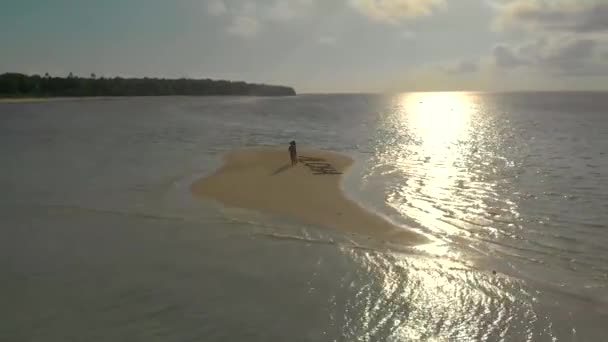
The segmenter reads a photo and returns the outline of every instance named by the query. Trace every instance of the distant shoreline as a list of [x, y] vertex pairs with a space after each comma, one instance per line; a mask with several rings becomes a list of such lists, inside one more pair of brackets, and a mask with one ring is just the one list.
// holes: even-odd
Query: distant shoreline
[[[262, 95], [165, 95], [139, 96], [88, 96], [66, 97], [57, 96], [55, 97], [0, 97], [0, 104], [38, 103], [51, 102], [74, 101], [108, 100], [132, 99], [141, 98], [156, 98], [163, 97], [167, 98], [172, 97], [178, 98], [182, 97], [195, 98], [209, 98], [213, 97], [220, 98], [227, 97], [225, 98], [236, 97], [267, 97]], [[271, 97], [278, 97], [276, 96], [268, 96]]]
[[286, 86], [250, 83], [239, 81], [204, 79], [192, 79], [138, 78], [102, 77], [92, 74], [88, 77], [82, 77], [71, 74], [66, 77], [55, 77], [48, 74], [42, 75], [28, 75], [20, 73], [5, 73], [0, 75], [0, 98], [44, 98], [65, 97], [69, 98], [86, 97], [154, 96], [292, 96], [296, 95], [295, 89]]
[[113, 97], [0, 97], [0, 104], [5, 103], [29, 103], [48, 102], [71, 101], [99, 100], [107, 99], [111, 99]]

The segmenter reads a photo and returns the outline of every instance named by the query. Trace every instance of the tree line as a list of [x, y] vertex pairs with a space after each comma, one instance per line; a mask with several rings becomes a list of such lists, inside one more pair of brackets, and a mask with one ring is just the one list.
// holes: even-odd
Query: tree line
[[100, 96], [162, 96], [173, 95], [206, 96], [236, 95], [243, 96], [287, 96], [296, 94], [295, 90], [290, 87], [221, 80], [197, 79], [125, 78], [117, 77], [110, 78], [98, 77], [93, 73], [88, 78], [75, 76], [71, 73], [66, 77], [52, 77], [48, 73], [43, 76], [37, 75], [27, 75], [19, 73], [5, 73], [0, 75], [0, 97], [67, 97]]

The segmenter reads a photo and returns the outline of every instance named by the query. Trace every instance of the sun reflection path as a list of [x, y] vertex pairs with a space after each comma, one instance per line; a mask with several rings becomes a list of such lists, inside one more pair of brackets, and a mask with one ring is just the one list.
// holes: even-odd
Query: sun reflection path
[[[414, 151], [416, 158], [416, 177], [408, 177], [405, 185], [410, 193], [414, 188], [417, 196], [409, 196], [407, 206], [401, 205], [399, 210], [437, 233], [453, 235], [468, 235], [467, 231], [460, 230], [445, 220], [454, 214], [453, 209], [454, 205], [459, 205], [457, 192], [468, 179], [466, 168], [461, 167], [462, 154], [470, 146], [472, 131], [472, 114], [476, 100], [474, 94], [448, 92], [450, 93], [414, 93], [402, 95], [396, 99], [399, 104], [399, 112], [395, 115], [404, 123], [415, 144], [406, 147]], [[409, 167], [413, 167], [411, 156], [406, 154], [400, 164]]]
[[383, 116], [383, 130], [388, 133], [382, 138], [386, 147], [380, 156], [379, 165], [390, 165], [404, 178], [403, 182], [391, 188], [387, 194], [387, 203], [405, 216], [415, 220], [434, 236], [445, 242], [449, 242], [456, 237], [468, 238], [478, 233], [487, 234], [497, 234], [486, 214], [489, 210], [489, 203], [497, 202], [496, 184], [484, 181], [483, 159], [493, 157], [483, 154], [484, 125], [480, 95], [475, 93], [459, 92], [443, 92], [439, 93], [409, 93], [394, 97], [390, 112]]
[[[387, 203], [405, 217], [411, 218], [421, 225], [425, 233], [429, 233], [437, 241], [417, 248], [425, 253], [425, 257], [392, 255], [368, 255], [360, 260], [367, 273], [364, 280], [373, 279], [372, 285], [361, 290], [353, 304], [364, 313], [358, 322], [355, 318], [350, 326], [367, 328], [364, 340], [371, 340], [384, 329], [394, 338], [384, 340], [442, 340], [447, 336], [455, 340], [499, 340], [513, 331], [524, 331], [519, 340], [531, 339], [529, 333], [538, 318], [533, 306], [534, 297], [517, 282], [505, 277], [498, 277], [489, 271], [480, 272], [474, 259], [468, 258], [479, 254], [466, 253], [478, 245], [470, 242], [496, 233], [500, 226], [494, 214], [517, 214], [517, 205], [508, 199], [498, 183], [492, 163], [503, 157], [500, 152], [491, 148], [496, 139], [496, 128], [492, 125], [495, 118], [485, 112], [479, 95], [474, 93], [413, 93], [396, 96], [387, 111], [380, 114], [373, 174], [388, 184], [386, 195]], [[518, 317], [525, 317], [520, 322], [513, 322]], [[381, 315], [383, 309], [390, 314]], [[520, 328], [512, 328], [519, 323]]]

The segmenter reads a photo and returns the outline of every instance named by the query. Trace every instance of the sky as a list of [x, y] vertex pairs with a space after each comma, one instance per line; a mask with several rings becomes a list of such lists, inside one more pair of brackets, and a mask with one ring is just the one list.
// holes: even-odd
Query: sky
[[16, 72], [59, 75], [67, 74], [129, 77], [202, 78], [240, 80], [293, 86], [300, 93], [474, 90], [484, 91], [537, 90], [608, 90], [608, 0], [236, 0], [0, 0], [0, 72]]

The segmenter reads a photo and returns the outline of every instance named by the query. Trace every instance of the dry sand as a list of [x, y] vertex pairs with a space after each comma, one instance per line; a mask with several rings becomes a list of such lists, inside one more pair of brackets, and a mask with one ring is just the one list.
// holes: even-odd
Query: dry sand
[[353, 162], [349, 157], [331, 152], [312, 150], [299, 150], [300, 163], [291, 168], [287, 148], [259, 148], [232, 152], [226, 156], [224, 165], [215, 173], [194, 183], [191, 188], [194, 195], [214, 199], [228, 206], [255, 210], [271, 214], [298, 219], [302, 222], [364, 235], [384, 241], [404, 245], [412, 245], [427, 242], [423, 236], [407, 229], [395, 226], [383, 218], [364, 209], [346, 197], [343, 193], [340, 186], [342, 175]]

